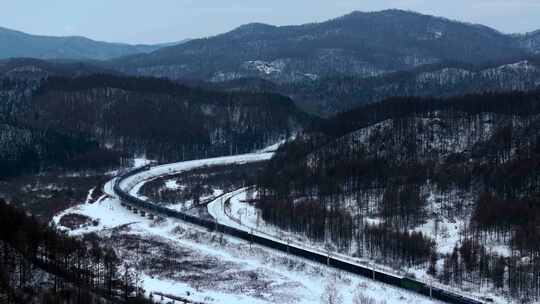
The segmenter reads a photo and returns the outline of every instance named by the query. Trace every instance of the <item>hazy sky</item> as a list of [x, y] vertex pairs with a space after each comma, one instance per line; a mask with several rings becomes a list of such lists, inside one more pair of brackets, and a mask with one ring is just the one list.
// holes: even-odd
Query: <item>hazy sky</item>
[[80, 35], [99, 40], [138, 43], [151, 43], [177, 41], [187, 38], [196, 38], [218, 34], [232, 29], [242, 24], [250, 22], [263, 22], [277, 25], [298, 24], [309, 22], [322, 21], [348, 13], [354, 10], [372, 11], [390, 8], [402, 8], [464, 21], [484, 24], [495, 28], [503, 32], [525, 32], [540, 29], [540, 0], [345, 0], [157, 0], [0, 0], [0, 26], [11, 28], [35, 34], [58, 35]]

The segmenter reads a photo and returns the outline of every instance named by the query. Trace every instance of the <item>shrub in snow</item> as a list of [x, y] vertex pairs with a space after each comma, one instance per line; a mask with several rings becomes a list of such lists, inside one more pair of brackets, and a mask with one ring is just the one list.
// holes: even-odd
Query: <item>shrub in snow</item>
[[322, 303], [327, 304], [342, 304], [343, 302], [343, 298], [341, 294], [339, 292], [336, 286], [336, 283], [332, 281], [326, 285], [324, 290], [321, 296], [321, 299]]

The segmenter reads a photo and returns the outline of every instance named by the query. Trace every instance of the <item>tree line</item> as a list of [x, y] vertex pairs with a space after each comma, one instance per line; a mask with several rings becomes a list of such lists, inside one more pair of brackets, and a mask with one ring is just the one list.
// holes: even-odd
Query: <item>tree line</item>
[[98, 237], [91, 235], [87, 235], [80, 239], [68, 237], [59, 233], [53, 228], [43, 224], [24, 212], [0, 200], [0, 291], [8, 294], [10, 300], [16, 303], [29, 303], [40, 300], [35, 298], [40, 282], [37, 278], [42, 277], [41, 273], [48, 273], [50, 279], [45, 279], [41, 284], [46, 283], [47, 291], [41, 294], [43, 303], [100, 303], [104, 302], [113, 303], [138, 303], [141, 290], [136, 289], [132, 270], [121, 268], [121, 262], [116, 255], [113, 249], [101, 247]]
[[297, 109], [290, 99], [276, 94], [237, 92], [220, 92], [212, 90], [191, 88], [163, 79], [127, 77], [101, 74], [80, 77], [68, 77], [52, 76], [39, 81], [3, 78], [0, 82], [0, 123], [1, 131], [0, 142], [5, 149], [0, 149], [0, 165], [5, 176], [22, 172], [35, 172], [52, 165], [68, 169], [76, 169], [108, 167], [124, 163], [125, 158], [141, 155], [162, 161], [174, 161], [242, 153], [255, 150], [289, 136], [311, 119]]

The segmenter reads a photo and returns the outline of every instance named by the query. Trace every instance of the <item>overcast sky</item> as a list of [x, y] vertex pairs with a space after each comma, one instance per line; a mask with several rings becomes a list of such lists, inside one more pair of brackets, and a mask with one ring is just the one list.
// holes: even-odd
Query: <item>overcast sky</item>
[[391, 8], [401, 8], [459, 20], [487, 25], [506, 33], [525, 32], [540, 29], [540, 0], [354, 0], [170, 0], [1, 0], [0, 26], [37, 34], [56, 35], [80, 35], [99, 40], [135, 43], [154, 43], [178, 41], [187, 38], [195, 38], [215, 35], [249, 22], [260, 22], [278, 25], [300, 24], [310, 22], [322, 21], [348, 13], [354, 10], [373, 11]]

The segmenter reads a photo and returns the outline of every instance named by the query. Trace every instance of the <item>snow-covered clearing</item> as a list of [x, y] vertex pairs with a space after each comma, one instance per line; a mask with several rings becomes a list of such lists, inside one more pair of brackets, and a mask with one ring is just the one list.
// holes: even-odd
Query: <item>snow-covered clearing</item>
[[[89, 201], [64, 211], [54, 217], [53, 222], [58, 228], [76, 236], [95, 232], [106, 242], [113, 246], [126, 265], [148, 265], [140, 267], [142, 285], [147, 293], [161, 293], [206, 303], [321, 303], [326, 286], [333, 285], [346, 303], [352, 303], [354, 297], [359, 294], [389, 303], [434, 303], [430, 299], [390, 286], [329, 268], [322, 265], [249, 243], [173, 219], [152, 220], [133, 213], [122, 207], [112, 188], [114, 184], [114, 179], [104, 185], [104, 195], [94, 202]], [[134, 176], [121, 184], [122, 189], [131, 189], [157, 177], [175, 174], [204, 166], [235, 164], [267, 160], [272, 157], [272, 153], [257, 153], [251, 154], [195, 161], [160, 166]], [[91, 218], [97, 224], [73, 230], [61, 226], [60, 219], [66, 214], [79, 214]], [[136, 256], [131, 250], [132, 242], [147, 244], [146, 251]], [[241, 189], [225, 196], [224, 201], [227, 197], [246, 191]], [[177, 266], [164, 268], [163, 264]]]
[[[176, 211], [189, 213], [190, 209], [196, 208], [197, 206], [194, 201], [191, 199], [189, 200], [177, 203], [167, 205], [166, 207], [169, 209], [175, 210]], [[218, 197], [224, 193], [224, 191], [220, 189], [212, 189], [213, 193], [210, 195], [201, 196], [199, 200], [201, 201], [199, 202], [207, 202], [217, 197]]]
[[[173, 255], [183, 258], [181, 264], [203, 264], [199, 268], [187, 269], [179, 269], [177, 274], [163, 275], [150, 269], [142, 269], [142, 284], [148, 293], [160, 292], [206, 303], [319, 303], [325, 286], [330, 282], [334, 283], [346, 302], [351, 304], [353, 296], [360, 290], [367, 296], [392, 303], [432, 303], [429, 299], [395, 288], [359, 277], [346, 274], [301, 259], [288, 257], [282, 253], [265, 248], [253, 245], [179, 221], [168, 219], [160, 223], [132, 213], [121, 206], [119, 201], [113, 197], [104, 197], [96, 202], [83, 204], [65, 211], [53, 218], [53, 222], [62, 229], [59, 223], [62, 215], [71, 213], [83, 215], [99, 220], [99, 225], [91, 227], [86, 227], [68, 232], [71, 236], [95, 232], [105, 239], [114, 237], [115, 248], [126, 261], [135, 259], [134, 254], [129, 252], [116, 238], [124, 238], [134, 236], [143, 241], [152, 241], [152, 248], [156, 247], [155, 243], [170, 246], [183, 253]], [[142, 259], [156, 258], [152, 253]]]

